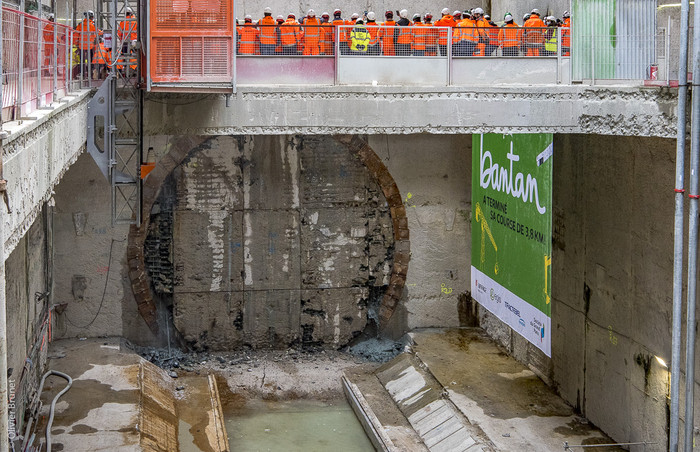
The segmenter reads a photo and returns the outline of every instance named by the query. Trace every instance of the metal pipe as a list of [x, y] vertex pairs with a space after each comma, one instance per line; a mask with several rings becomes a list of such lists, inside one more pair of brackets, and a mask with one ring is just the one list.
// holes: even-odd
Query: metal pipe
[[54, 398], [51, 403], [49, 420], [48, 420], [46, 428], [46, 452], [51, 452], [52, 448], [51, 435], [51, 430], [55, 412], [55, 407], [56, 403], [61, 396], [71, 388], [72, 384], [72, 379], [69, 375], [55, 370], [51, 370], [46, 373], [42, 379], [41, 385], [40, 387], [39, 394], [40, 396], [44, 381], [47, 376], [52, 374], [66, 379], [68, 383], [65, 388], [58, 393]]
[[[692, 83], [693, 89], [691, 123], [691, 136], [689, 214], [688, 265], [687, 298], [686, 351], [686, 360], [685, 421], [684, 450], [691, 452], [693, 448], [694, 400], [695, 369], [696, 313], [696, 301], [698, 242], [698, 179], [698, 173], [700, 162], [700, 79], [700, 33], [694, 33], [693, 40], [693, 71], [694, 75]], [[694, 30], [700, 30], [700, 8], [695, 7], [694, 12]]]
[[682, 316], [683, 266], [684, 218], [684, 188], [687, 114], [687, 69], [689, 25], [689, 0], [682, 0], [681, 13], [681, 24], [678, 101], [677, 122], [676, 178], [675, 189], [674, 246], [673, 299], [672, 318], [671, 388], [670, 393], [671, 400], [670, 413], [669, 452], [677, 452], [678, 448], [679, 432], [680, 369]]

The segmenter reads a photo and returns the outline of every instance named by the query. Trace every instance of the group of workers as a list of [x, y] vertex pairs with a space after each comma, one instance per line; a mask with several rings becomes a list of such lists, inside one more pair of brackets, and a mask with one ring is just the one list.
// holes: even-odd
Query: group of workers
[[103, 31], [98, 29], [95, 24], [95, 16], [92, 10], [84, 12], [84, 18], [76, 27], [73, 36], [73, 77], [77, 78], [82, 70], [85, 78], [105, 78], [110, 66], [115, 65], [118, 71], [125, 74], [134, 71], [137, 66], [137, 55], [132, 50], [132, 43], [137, 40], [137, 23], [133, 11], [130, 7], [125, 7], [125, 19], [119, 21], [117, 25], [116, 36], [111, 36], [111, 42], [122, 43], [115, 61], [113, 58], [112, 47], [105, 44]]
[[342, 19], [342, 10], [336, 9], [333, 13], [333, 20], [326, 11], [318, 18], [312, 8], [298, 22], [295, 13], [289, 13], [286, 19], [281, 15], [273, 19], [271, 8], [266, 7], [263, 18], [254, 23], [251, 15], [246, 15], [242, 25], [237, 21], [237, 50], [239, 55], [333, 55], [337, 37], [340, 53], [345, 55], [352, 54], [398, 56], [448, 56], [448, 37], [451, 36], [452, 54], [456, 56], [491, 56], [500, 47], [503, 56], [555, 56], [560, 49], [562, 55], [570, 55], [570, 15], [568, 11], [563, 13], [563, 21], [551, 16], [542, 17], [538, 8], [525, 15], [523, 26], [518, 25], [511, 13], [505, 13], [502, 26], [497, 25], [482, 8], [450, 12], [448, 8], [443, 9], [441, 18], [434, 22], [431, 14], [414, 14], [409, 21], [407, 10], [396, 11], [399, 21], [394, 21], [394, 12], [386, 10], [384, 22], [377, 22], [375, 13], [371, 11], [364, 13], [362, 17], [356, 13], [348, 20]]

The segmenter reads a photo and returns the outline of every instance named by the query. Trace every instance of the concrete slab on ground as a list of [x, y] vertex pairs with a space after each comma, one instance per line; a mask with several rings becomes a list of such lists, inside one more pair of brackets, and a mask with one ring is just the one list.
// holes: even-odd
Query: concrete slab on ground
[[[479, 328], [455, 328], [451, 329], [420, 329], [409, 333], [414, 343], [412, 347], [414, 355], [445, 390], [448, 398], [471, 423], [479, 427], [488, 437], [498, 450], [509, 451], [517, 450], [562, 451], [564, 442], [574, 445], [614, 444], [611, 439], [581, 416], [576, 415], [571, 407], [529, 369], [505, 353]], [[599, 447], [595, 451], [623, 451], [617, 447]]]

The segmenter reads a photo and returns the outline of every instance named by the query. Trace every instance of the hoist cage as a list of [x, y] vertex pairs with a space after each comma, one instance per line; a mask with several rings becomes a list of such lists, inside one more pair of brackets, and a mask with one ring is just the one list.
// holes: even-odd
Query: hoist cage
[[149, 0], [148, 5], [148, 71], [147, 87], [149, 91], [204, 92], [231, 92], [234, 84], [234, 4], [234, 0]]

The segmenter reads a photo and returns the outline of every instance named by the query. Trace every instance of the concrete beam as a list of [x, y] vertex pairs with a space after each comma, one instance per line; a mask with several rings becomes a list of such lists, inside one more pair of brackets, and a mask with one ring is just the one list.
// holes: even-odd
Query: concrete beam
[[7, 190], [11, 212], [2, 215], [5, 249], [5, 256], [9, 256], [13, 249], [31, 226], [44, 204], [53, 194], [53, 190], [65, 172], [76, 159], [85, 147], [86, 133], [87, 103], [90, 93], [88, 89], [53, 104], [55, 108], [36, 111], [34, 119], [4, 123], [3, 130], [9, 134], [2, 146], [3, 171], [7, 184]]
[[554, 133], [675, 137], [676, 89], [652, 87], [555, 85], [543, 86], [448, 88], [434, 88], [370, 86], [311, 86], [291, 87], [269, 86], [240, 86], [227, 107], [225, 95], [202, 94], [148, 93], [145, 105], [145, 135], [172, 134], [181, 135], [278, 134], [463, 134], [487, 132], [502, 133]]

